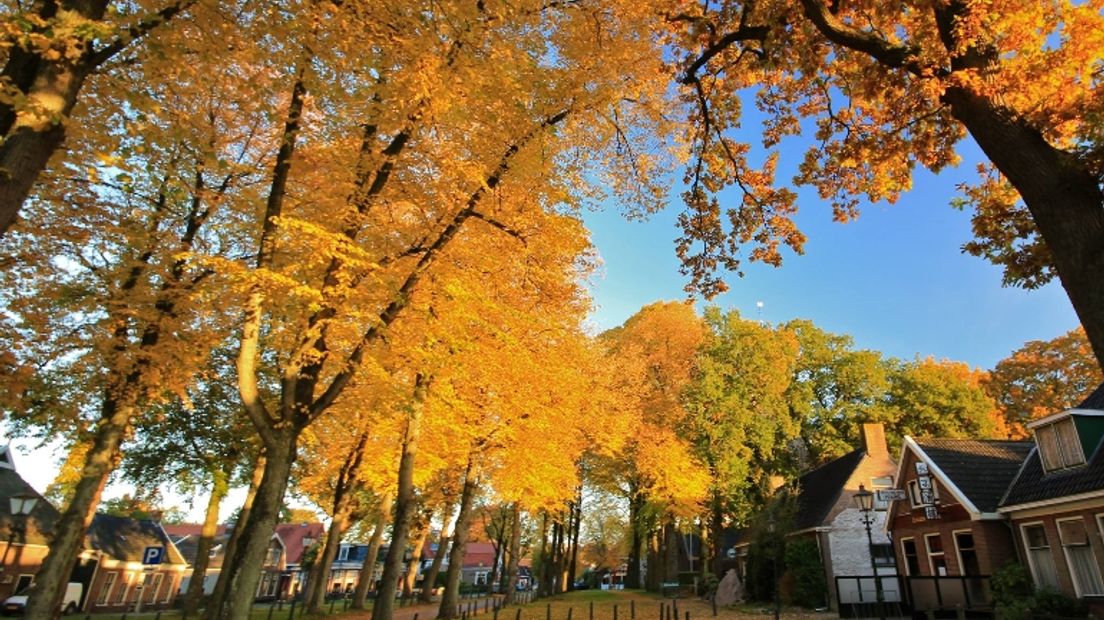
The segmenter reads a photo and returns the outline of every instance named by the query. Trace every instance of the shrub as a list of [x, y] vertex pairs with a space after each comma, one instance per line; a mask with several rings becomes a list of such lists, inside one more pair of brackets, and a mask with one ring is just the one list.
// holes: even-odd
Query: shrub
[[1051, 589], [1045, 588], [1035, 590], [1030, 575], [1026, 568], [1017, 563], [1009, 563], [994, 572], [991, 579], [994, 602], [1000, 617], [1005, 620], [1028, 620], [1034, 617], [1085, 618], [1088, 614], [1088, 608], [1083, 602]]
[[819, 549], [815, 541], [806, 538], [789, 541], [786, 546], [785, 551], [784, 562], [788, 572], [792, 578], [792, 589], [790, 595], [790, 603], [807, 608], [819, 608], [825, 605], [826, 582]]

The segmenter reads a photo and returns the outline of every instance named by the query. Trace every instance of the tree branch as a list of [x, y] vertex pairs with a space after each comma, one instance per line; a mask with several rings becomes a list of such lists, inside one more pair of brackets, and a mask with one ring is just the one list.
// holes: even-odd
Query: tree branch
[[93, 53], [90, 59], [91, 67], [98, 67], [110, 59], [124, 49], [135, 40], [144, 36], [157, 27], [170, 20], [182, 11], [194, 4], [196, 0], [178, 0], [145, 17], [135, 24], [129, 27], [112, 42], [99, 50]]

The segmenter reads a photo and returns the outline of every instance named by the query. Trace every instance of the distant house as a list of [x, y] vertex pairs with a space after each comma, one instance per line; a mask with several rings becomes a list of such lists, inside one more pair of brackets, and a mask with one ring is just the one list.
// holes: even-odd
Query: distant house
[[[48, 550], [48, 536], [52, 531], [59, 517], [59, 513], [50, 503], [19, 476], [15, 469], [10, 451], [7, 446], [0, 446], [0, 544], [3, 550], [0, 556], [0, 601], [28, 586], [39, 569]], [[12, 516], [9, 501], [12, 497], [32, 497], [37, 499], [31, 514], [27, 516]]]
[[[180, 594], [186, 593], [192, 576], [192, 568], [195, 564], [198, 551], [198, 546], [202, 533], [202, 524], [181, 523], [183, 524], [166, 524], [162, 526], [188, 565], [180, 584]], [[207, 568], [204, 579], [203, 592], [208, 595], [212, 593], [223, 565], [226, 543], [229, 538], [231, 531], [227, 525], [218, 525], [214, 539], [214, 543], [210, 551]]]
[[886, 526], [893, 538], [898, 567], [904, 578], [912, 607], [916, 610], [989, 608], [992, 604], [987, 578], [994, 570], [1015, 559], [1015, 551], [1007, 524], [997, 510], [999, 502], [1032, 447], [1032, 442], [966, 439], [915, 439], [905, 436], [896, 477], [906, 496], [904, 500], [893, 502]]
[[1011, 521], [1014, 540], [1032, 575], [1037, 586], [1053, 588], [1085, 601], [1098, 617], [1104, 616], [1104, 479], [1104, 385], [1100, 385], [1087, 399], [1075, 407], [1028, 423], [1035, 439], [1034, 446], [1000, 503], [998, 511]]
[[[86, 548], [91, 549], [98, 565], [92, 579], [84, 609], [90, 612], [101, 612], [144, 609], [164, 609], [170, 607], [174, 601], [187, 566], [185, 561], [159, 523], [151, 520], [98, 514], [93, 519], [86, 538]], [[148, 549], [162, 549], [160, 563], [146, 564]]]
[[324, 526], [320, 523], [300, 523], [298, 524], [279, 524], [272, 535], [262, 568], [262, 576], [256, 592], [256, 599], [261, 600], [271, 600], [282, 599], [296, 596], [302, 588], [306, 578], [303, 567], [304, 553], [321, 540], [324, 534]]

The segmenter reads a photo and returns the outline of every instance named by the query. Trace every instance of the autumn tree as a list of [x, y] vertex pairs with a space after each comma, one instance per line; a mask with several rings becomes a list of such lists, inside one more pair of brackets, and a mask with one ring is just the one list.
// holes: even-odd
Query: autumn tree
[[1011, 437], [1024, 437], [1028, 435], [1024, 425], [1029, 421], [1076, 405], [1104, 381], [1104, 377], [1083, 330], [1077, 328], [1048, 341], [1029, 341], [997, 364], [984, 382], [985, 391], [998, 405]]
[[899, 364], [889, 375], [889, 388], [885, 397], [884, 418], [875, 421], [884, 421], [891, 450], [899, 449], [901, 440], [906, 435], [917, 437], [949, 437], [990, 438], [996, 435], [996, 407], [982, 387], [986, 372], [970, 368], [966, 363], [925, 358]]
[[[1063, 1], [1027, 5], [954, 1], [916, 5], [818, 0], [758, 2], [727, 0], [715, 3], [672, 5], [663, 17], [675, 37], [683, 94], [694, 110], [689, 135], [694, 154], [687, 171], [686, 211], [679, 218], [683, 233], [677, 248], [696, 287], [709, 295], [724, 290], [716, 268], [739, 269], [742, 245], [752, 245], [748, 258], [778, 265], [785, 246], [800, 253], [805, 238], [795, 225], [796, 194], [775, 179], [778, 156], [790, 137], [811, 129], [811, 142], [793, 182], [814, 187], [822, 199], [830, 200], [836, 221], [856, 218], [861, 200], [892, 202], [911, 187], [914, 169], [919, 165], [936, 172], [959, 161], [956, 146], [968, 133], [988, 158], [978, 183], [963, 190], [963, 203], [973, 205], [975, 239], [964, 248], [1003, 267], [1005, 283], [1033, 288], [1057, 277], [1068, 294], [1100, 362], [1104, 361], [1104, 234], [1100, 116], [1104, 107], [1098, 65], [1104, 17], [1095, 5]], [[736, 140], [745, 98], [765, 113], [761, 142], [766, 152], [757, 166], [750, 145]], [[724, 209], [714, 193], [730, 185], [740, 192]]]
[[[51, 157], [63, 145], [68, 125], [85, 121], [79, 113], [76, 121], [71, 116], [87, 81], [98, 72], [110, 72], [123, 53], [174, 17], [196, 4], [196, 0], [131, 3], [94, 0], [89, 2], [34, 2], [27, 4], [6, 5], [0, 14], [4, 29], [0, 39], [0, 60], [3, 64], [0, 103], [0, 205], [0, 238], [14, 224], [20, 209]], [[125, 94], [117, 92], [108, 105], [120, 112], [127, 104]], [[155, 46], [160, 55], [173, 52], [171, 44]]]

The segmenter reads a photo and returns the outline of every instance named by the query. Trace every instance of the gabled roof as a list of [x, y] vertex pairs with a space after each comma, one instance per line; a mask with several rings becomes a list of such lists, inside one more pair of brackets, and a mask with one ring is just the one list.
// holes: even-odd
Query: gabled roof
[[[1098, 445], [1091, 454], [1086, 454], [1087, 463], [1082, 466], [1045, 473], [1037, 447], [1033, 449], [1000, 503], [1002, 512], [1011, 507], [1039, 502], [1060, 501], [1082, 495], [1098, 495], [1104, 492], [1104, 445]], [[1104, 383], [1077, 406], [1062, 413], [1096, 415], [1104, 412]], [[1049, 417], [1061, 417], [1057, 414]]]
[[797, 481], [798, 488], [797, 509], [795, 520], [795, 530], [799, 531], [824, 525], [824, 522], [832, 508], [837, 502], [844, 487], [866, 454], [864, 450], [858, 449], [825, 464], [799, 477]]
[[[170, 538], [185, 561], [190, 565], [194, 565], [198, 551], [198, 546], [201, 539], [202, 524], [182, 523], [184, 524], [162, 524], [163, 529]], [[224, 558], [225, 545], [229, 538], [230, 530], [226, 525], [218, 525], [213, 543], [212, 554], [208, 561], [208, 568], [217, 568], [222, 566]]]
[[[284, 546], [286, 554], [286, 563], [291, 564], [297, 564], [301, 563], [303, 553], [310, 545], [318, 542], [322, 539], [324, 532], [323, 524], [317, 523], [281, 524], [276, 526], [275, 532]], [[306, 539], [310, 539], [309, 544], [305, 544]]]
[[948, 489], [965, 496], [964, 506], [976, 513], [994, 513], [1002, 497], [1034, 445], [1032, 441], [925, 438], [914, 440], [922, 452], [917, 455], [935, 466], [936, 474]]
[[87, 547], [100, 551], [109, 557], [121, 561], [142, 563], [146, 547], [165, 547], [164, 564], [185, 564], [184, 559], [158, 523], [147, 519], [138, 519], [97, 513], [94, 517], [85, 538]]
[[[14, 496], [36, 496], [38, 500], [29, 516], [25, 520], [25, 537], [15, 537], [13, 542], [40, 545], [48, 545], [48, 537], [52, 532], [61, 514], [47, 500], [20, 477], [8, 460], [5, 466], [0, 466], [0, 524], [0, 537], [7, 542], [12, 534], [11, 527], [15, 518], [10, 514], [9, 499]], [[5, 456], [11, 459], [7, 447], [0, 447]]]

